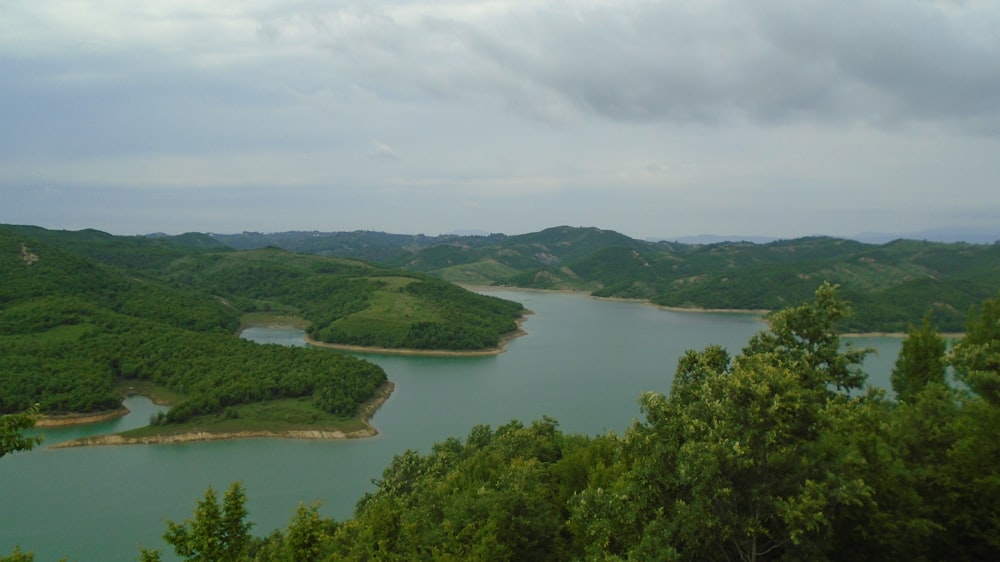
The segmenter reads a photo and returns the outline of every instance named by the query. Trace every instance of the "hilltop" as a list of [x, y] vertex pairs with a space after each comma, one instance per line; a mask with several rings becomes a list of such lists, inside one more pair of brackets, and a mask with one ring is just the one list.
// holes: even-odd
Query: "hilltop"
[[617, 232], [590, 227], [559, 226], [528, 234], [415, 236], [363, 231], [332, 233], [311, 232], [213, 234], [212, 239], [236, 249], [270, 245], [294, 251], [368, 259], [387, 266], [428, 274], [456, 283], [584, 291], [597, 296], [647, 300], [663, 306], [712, 309], [775, 310], [807, 300], [817, 285], [825, 281], [841, 286], [841, 294], [855, 307], [855, 314], [840, 328], [852, 331], [900, 332], [919, 322], [927, 311], [944, 331], [962, 331], [969, 307], [993, 295], [1000, 284], [1000, 245], [934, 242], [900, 239], [880, 244], [820, 236], [766, 242], [734, 241], [703, 243], [637, 240]]

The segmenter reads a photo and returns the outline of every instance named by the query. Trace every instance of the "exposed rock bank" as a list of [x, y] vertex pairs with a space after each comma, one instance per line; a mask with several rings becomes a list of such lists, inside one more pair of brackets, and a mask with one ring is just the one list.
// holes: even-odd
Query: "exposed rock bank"
[[78, 414], [50, 415], [40, 416], [36, 422], [35, 427], [57, 427], [88, 424], [105, 421], [121, 417], [129, 413], [129, 409], [122, 408], [117, 410], [105, 412], [89, 414]]

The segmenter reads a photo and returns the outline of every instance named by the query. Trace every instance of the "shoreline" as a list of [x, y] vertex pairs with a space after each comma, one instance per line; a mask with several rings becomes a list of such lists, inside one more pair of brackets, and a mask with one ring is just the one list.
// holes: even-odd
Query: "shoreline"
[[[773, 311], [767, 309], [734, 309], [712, 308], [690, 308], [655, 304], [648, 299], [616, 297], [605, 297], [595, 296], [585, 291], [579, 291], [568, 289], [548, 289], [524, 288], [505, 286], [488, 286], [462, 285], [471, 290], [504, 290], [511, 291], [574, 294], [580, 294], [596, 300], [612, 302], [632, 302], [649, 306], [659, 309], [675, 312], [703, 313], [751, 314], [763, 317]], [[907, 332], [872, 331], [874, 332], [849, 332], [838, 335], [843, 338], [858, 338], [875, 337], [904, 338], [908, 336]], [[939, 333], [940, 336], [949, 339], [954, 339], [964, 337], [964, 332]]]
[[[431, 350], [407, 348], [390, 348], [331, 343], [314, 340], [306, 334], [303, 339], [307, 344], [315, 347], [361, 353], [383, 355], [421, 356], [430, 357], [475, 357], [494, 356], [505, 352], [507, 343], [528, 333], [521, 326], [525, 320], [524, 315], [516, 320], [517, 328], [501, 336], [495, 348], [479, 350]], [[532, 314], [529, 310], [524, 314]]]
[[127, 408], [123, 407], [117, 410], [96, 413], [76, 414], [40, 415], [36, 421], [35, 427], [42, 428], [48, 428], [65, 427], [95, 423], [111, 420], [127, 415], [130, 412]]
[[558, 294], [571, 294], [578, 295], [601, 301], [637, 303], [668, 311], [681, 312], [708, 313], [732, 313], [764, 315], [772, 311], [768, 309], [736, 309], [684, 307], [661, 305], [655, 303], [648, 299], [635, 298], [595, 296], [590, 292], [583, 290], [526, 288], [510, 286], [492, 286], [460, 285], [465, 289], [479, 291], [500, 291], [549, 293]]
[[905, 338], [908, 334], [904, 332], [871, 332], [867, 333], [853, 332], [851, 333], [846, 333], [840, 334], [840, 337], [845, 338], [856, 338], [877, 337], [900, 338]]
[[213, 432], [209, 430], [197, 430], [174, 434], [154, 435], [138, 437], [130, 437], [119, 434], [112, 434], [81, 438], [51, 445], [50, 448], [65, 448], [95, 446], [149, 444], [170, 444], [196, 442], [255, 438], [309, 439], [336, 440], [374, 437], [380, 432], [370, 423], [370, 419], [389, 398], [396, 387], [392, 381], [386, 381], [376, 391], [371, 399], [359, 406], [358, 418], [366, 428], [352, 431], [343, 431], [334, 429], [255, 430], [231, 432]]
[[[881, 337], [898, 338], [905, 338], [910, 334], [906, 332], [869, 332], [865, 333], [848, 333], [840, 334], [841, 337], [850, 338]], [[940, 333], [939, 331], [938, 336], [947, 339], [956, 339], [965, 337], [965, 333], [957, 332], [952, 332]]]
[[[533, 314], [530, 310], [525, 309], [521, 317], [515, 320], [516, 326], [515, 330], [501, 335], [495, 348], [476, 350], [432, 350], [409, 348], [392, 348], [323, 342], [313, 339], [306, 333], [303, 338], [304, 342], [310, 346], [351, 352], [388, 355], [443, 357], [474, 357], [493, 356], [505, 352], [506, 344], [517, 338], [528, 334], [522, 327], [526, 315]], [[289, 317], [287, 322], [272, 317], [269, 321], [243, 322], [235, 335], [240, 336], [245, 329], [253, 327], [280, 328], [292, 328], [303, 329], [303, 322], [300, 318]]]

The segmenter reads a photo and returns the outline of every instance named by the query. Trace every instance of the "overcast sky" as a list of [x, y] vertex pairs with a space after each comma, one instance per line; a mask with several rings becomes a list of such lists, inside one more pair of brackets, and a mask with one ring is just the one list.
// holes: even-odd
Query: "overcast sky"
[[35, 224], [51, 228], [96, 228], [117, 234], [361, 229], [432, 234], [469, 229], [516, 234], [563, 224], [613, 229], [638, 238], [712, 233], [791, 237], [813, 234], [849, 236], [868, 231], [910, 232], [945, 226], [996, 228], [1000, 223], [1000, 1], [924, 0], [407, 1], [213, 0], [122, 1], [4, 0], [0, 4], [0, 223]]

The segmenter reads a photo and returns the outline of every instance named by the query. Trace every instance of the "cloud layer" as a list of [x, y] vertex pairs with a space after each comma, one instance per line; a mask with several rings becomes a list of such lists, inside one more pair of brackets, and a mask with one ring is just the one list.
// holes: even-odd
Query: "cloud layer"
[[[592, 224], [641, 236], [731, 231], [782, 236], [820, 232], [840, 234], [883, 228], [886, 221], [906, 231], [963, 220], [983, 222], [999, 211], [1000, 75], [1000, 5], [992, 1], [868, 0], [651, 1], [337, 2], [308, 1], [100, 2], [45, 0], [0, 3], [0, 187], [10, 198], [0, 222], [42, 222], [55, 226], [146, 230], [76, 206], [45, 217], [31, 214], [48, 188], [85, 194], [112, 191], [142, 214], [143, 194], [165, 191], [205, 206], [197, 221], [146, 213], [149, 230], [200, 229], [367, 228], [428, 232], [464, 228], [512, 232], [560, 224]], [[240, 216], [224, 216], [204, 192], [239, 193], [247, 202], [281, 191], [288, 201], [265, 209], [239, 204]], [[331, 205], [326, 213], [304, 199]]]

